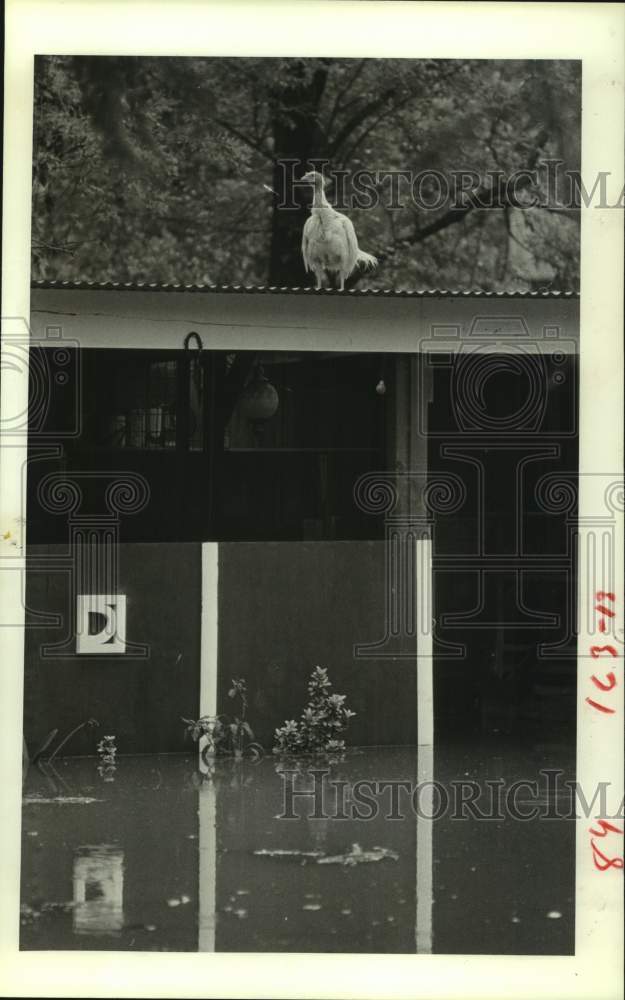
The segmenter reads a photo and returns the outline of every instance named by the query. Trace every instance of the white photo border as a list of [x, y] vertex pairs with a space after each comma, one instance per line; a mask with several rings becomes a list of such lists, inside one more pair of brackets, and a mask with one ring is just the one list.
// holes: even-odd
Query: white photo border
[[[362, 0], [300, 0], [293, 2], [82, 0], [6, 0], [6, 22], [2, 317], [29, 317], [33, 80], [34, 54], [274, 56], [316, 55], [427, 58], [582, 59], [582, 175], [588, 188], [600, 171], [607, 171], [608, 204], [616, 204], [622, 196], [625, 104], [624, 4], [578, 3], [433, 3]], [[588, 821], [578, 820], [576, 884], [576, 955], [563, 957], [427, 955], [339, 956], [335, 955], [145, 954], [18, 952], [19, 906], [23, 628], [0, 628], [0, 758], [3, 792], [0, 803], [0, 988], [3, 996], [214, 997], [416, 998], [473, 997], [613, 999], [622, 995], [623, 933], [622, 870], [597, 871], [588, 844]], [[603, 501], [596, 486], [606, 474], [617, 479], [623, 468], [623, 210], [592, 207], [582, 208], [580, 369], [580, 517], [596, 514]], [[615, 790], [623, 787], [623, 691], [622, 648], [610, 722], [587, 711], [585, 679], [591, 672], [587, 652], [594, 638], [582, 628], [579, 638], [577, 779], [585, 789], [607, 781]], [[20, 509], [20, 474], [27, 442], [0, 442], [0, 499], [3, 518]], [[17, 623], [23, 615], [20, 573], [3, 572], [0, 564], [0, 600]], [[618, 512], [615, 580], [623, 580], [623, 514]], [[27, 399], [27, 382], [12, 380], [10, 408]], [[589, 606], [583, 559], [578, 598], [581, 610]], [[617, 629], [622, 637], [623, 589], [618, 591]]]

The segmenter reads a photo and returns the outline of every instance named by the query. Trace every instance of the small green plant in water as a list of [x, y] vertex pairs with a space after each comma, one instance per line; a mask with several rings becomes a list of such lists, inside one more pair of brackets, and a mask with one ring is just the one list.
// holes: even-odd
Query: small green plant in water
[[232, 686], [228, 692], [228, 697], [233, 699], [238, 697], [240, 705], [239, 709], [240, 715], [235, 715], [232, 721], [227, 725], [231, 748], [236, 759], [242, 757], [247, 745], [251, 744], [254, 739], [254, 734], [246, 718], [248, 705], [246, 681], [242, 678], [232, 680]]
[[214, 716], [203, 716], [197, 720], [182, 718], [187, 727], [186, 731], [195, 742], [206, 736], [206, 741], [202, 751], [203, 758], [208, 758], [219, 755], [233, 755], [237, 760], [246, 755], [258, 760], [263, 754], [262, 747], [254, 739], [254, 734], [247, 720], [248, 703], [246, 682], [244, 678], [232, 679], [232, 685], [228, 692], [228, 698], [239, 698], [239, 712], [232, 717], [222, 714]]
[[197, 720], [193, 720], [181, 717], [182, 721], [186, 724], [186, 731], [195, 742], [199, 741], [202, 737], [206, 737], [206, 741], [204, 751], [205, 755], [214, 755], [220, 751], [225, 752], [225, 743], [226, 737], [225, 726], [221, 720], [222, 716], [214, 716], [206, 715], [201, 717]]
[[346, 749], [343, 737], [350, 719], [356, 714], [345, 706], [346, 696], [331, 693], [332, 684], [328, 677], [327, 669], [317, 666], [312, 673], [308, 686], [309, 701], [298, 722], [290, 719], [275, 731], [275, 745], [272, 751], [276, 754], [293, 755], [311, 753], [341, 753]]

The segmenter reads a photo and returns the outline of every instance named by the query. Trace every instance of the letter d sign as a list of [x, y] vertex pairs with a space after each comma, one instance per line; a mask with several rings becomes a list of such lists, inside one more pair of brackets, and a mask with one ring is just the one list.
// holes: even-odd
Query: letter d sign
[[76, 649], [77, 654], [93, 655], [124, 654], [126, 647], [125, 635], [126, 617], [126, 595], [79, 595], [77, 599], [77, 616]]

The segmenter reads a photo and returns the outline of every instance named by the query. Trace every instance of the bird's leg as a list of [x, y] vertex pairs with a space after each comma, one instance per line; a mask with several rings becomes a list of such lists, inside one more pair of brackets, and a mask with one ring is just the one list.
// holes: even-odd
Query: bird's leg
[[343, 292], [344, 288], [344, 279], [343, 275], [339, 275], [339, 283], [338, 290]]
[[322, 289], [323, 285], [323, 271], [319, 270], [315, 270], [316, 284], [316, 290]]

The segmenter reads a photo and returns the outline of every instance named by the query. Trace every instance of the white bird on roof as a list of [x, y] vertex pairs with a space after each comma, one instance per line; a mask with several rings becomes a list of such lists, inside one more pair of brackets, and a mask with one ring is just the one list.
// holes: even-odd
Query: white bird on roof
[[327, 272], [335, 273], [338, 277], [339, 290], [343, 290], [345, 280], [359, 264], [367, 268], [375, 268], [379, 262], [376, 257], [359, 249], [357, 237], [352, 223], [348, 217], [336, 211], [327, 201], [324, 191], [324, 177], [313, 169], [303, 176], [300, 181], [313, 185], [314, 193], [310, 217], [306, 222], [303, 230], [302, 253], [306, 270], [315, 274], [317, 290], [322, 287], [324, 278]]

